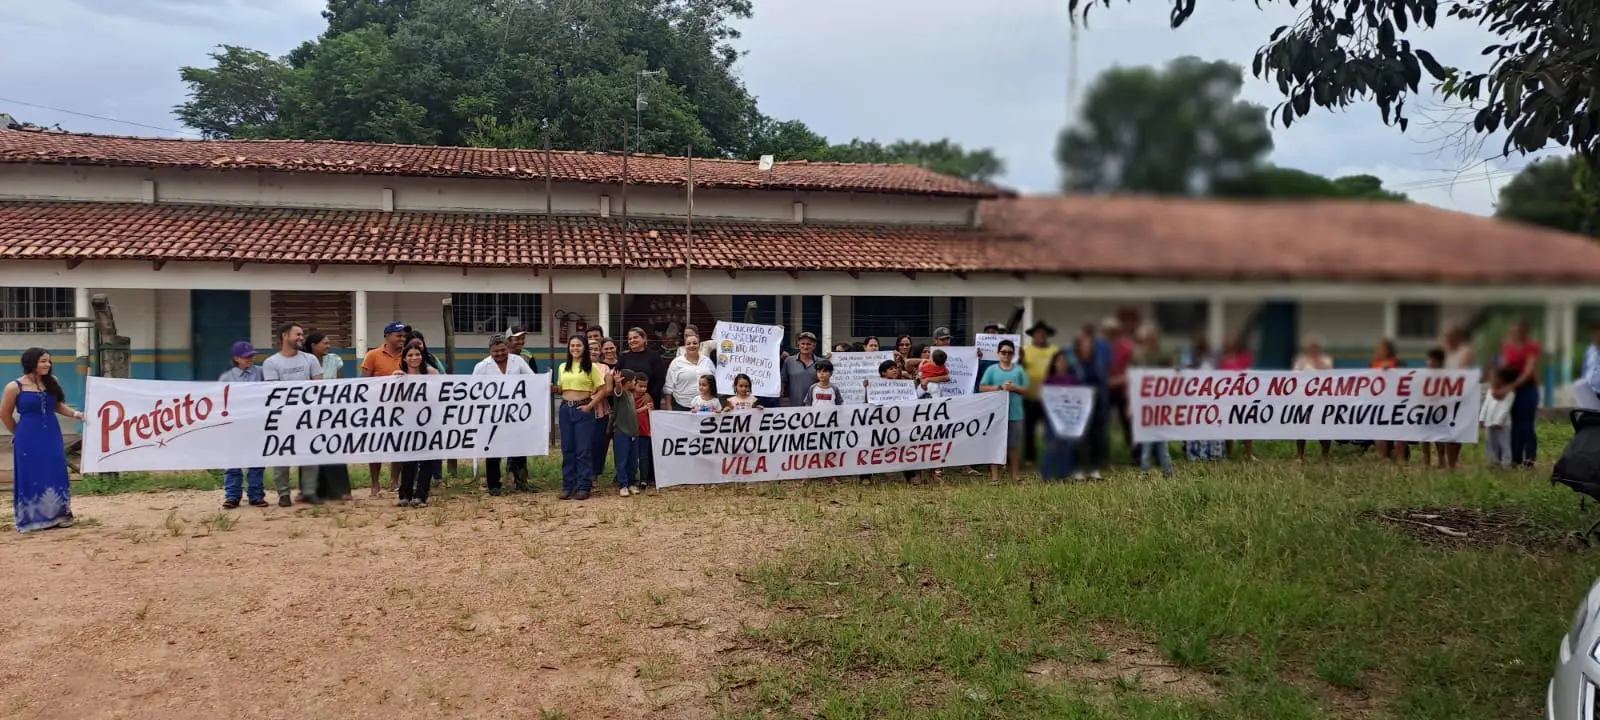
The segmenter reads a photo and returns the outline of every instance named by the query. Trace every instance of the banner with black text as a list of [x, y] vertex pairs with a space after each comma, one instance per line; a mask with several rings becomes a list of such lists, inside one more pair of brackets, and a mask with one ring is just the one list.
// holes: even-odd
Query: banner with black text
[[1128, 371], [1134, 442], [1237, 440], [1367, 440], [1476, 443], [1481, 394], [1478, 370], [1400, 369], [1301, 371], [1213, 371], [1134, 369]]
[[84, 472], [167, 471], [547, 455], [549, 451], [551, 395], [549, 374], [506, 376], [391, 376], [341, 380], [229, 383], [87, 378], [82, 464]]
[[906, 404], [802, 407], [721, 413], [713, 415], [655, 411], [650, 414], [657, 486], [850, 476], [954, 466], [997, 464], [1006, 462], [1006, 438], [1009, 403], [1004, 393], [984, 393], [964, 397], [924, 400]]

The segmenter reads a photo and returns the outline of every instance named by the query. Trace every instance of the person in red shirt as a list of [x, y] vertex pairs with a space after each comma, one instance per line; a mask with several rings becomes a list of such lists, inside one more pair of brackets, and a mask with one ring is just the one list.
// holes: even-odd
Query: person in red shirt
[[1538, 372], [1541, 364], [1542, 348], [1538, 341], [1532, 338], [1526, 321], [1518, 320], [1509, 329], [1500, 350], [1498, 368], [1516, 372], [1516, 380], [1512, 383], [1513, 401], [1510, 418], [1511, 461], [1514, 465], [1523, 468], [1533, 468], [1537, 455], [1536, 418], [1540, 400], [1540, 390]]
[[[1249, 349], [1247, 337], [1238, 337], [1224, 345], [1224, 351], [1217, 361], [1217, 369], [1225, 371], [1241, 371], [1250, 369], [1253, 364], [1253, 357]], [[1253, 440], [1243, 440], [1242, 445], [1243, 455], [1246, 459], [1253, 460], [1257, 459], [1253, 451]], [[1224, 457], [1231, 457], [1233, 453], [1234, 441], [1226, 441]]]
[[[1404, 366], [1399, 358], [1393, 341], [1385, 338], [1377, 342], [1370, 368], [1387, 370]], [[1393, 442], [1382, 440], [1378, 440], [1373, 442], [1379, 459], [1391, 459], [1397, 462], [1403, 461], [1407, 453], [1407, 445], [1403, 442]]]
[[1132, 426], [1127, 381], [1127, 372], [1137, 348], [1130, 332], [1125, 330], [1115, 317], [1106, 317], [1101, 324], [1101, 331], [1111, 348], [1107, 386], [1110, 406], [1115, 409], [1120, 424], [1126, 447], [1130, 449], [1131, 462], [1139, 463], [1138, 452], [1132, 440]]
[[651, 440], [650, 412], [653, 406], [652, 397], [646, 392], [639, 392], [634, 396], [640, 444], [638, 450], [638, 490], [655, 486], [653, 462], [653, 452]]

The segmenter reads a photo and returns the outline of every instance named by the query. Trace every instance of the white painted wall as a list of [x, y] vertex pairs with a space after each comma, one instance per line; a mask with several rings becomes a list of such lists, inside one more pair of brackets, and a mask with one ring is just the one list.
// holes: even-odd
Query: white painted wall
[[[383, 189], [392, 188], [396, 211], [543, 213], [547, 204], [542, 180], [422, 178], [318, 174], [247, 170], [192, 170], [0, 164], [0, 199], [68, 201], [144, 202], [147, 190], [146, 181], [153, 181], [157, 203], [382, 210]], [[970, 225], [977, 201], [957, 198], [934, 198], [873, 193], [812, 192], [699, 188], [695, 194], [695, 217], [709, 219], [793, 222], [793, 203], [802, 202], [807, 221]], [[602, 196], [609, 196], [612, 216], [622, 215], [622, 185], [552, 183], [551, 206], [559, 214], [598, 215]], [[628, 186], [628, 214], [639, 217], [682, 217], [687, 209], [685, 188]]]

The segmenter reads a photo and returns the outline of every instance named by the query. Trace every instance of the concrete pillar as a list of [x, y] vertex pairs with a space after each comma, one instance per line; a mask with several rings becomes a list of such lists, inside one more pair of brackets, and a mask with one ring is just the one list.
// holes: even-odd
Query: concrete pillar
[[784, 296], [778, 295], [773, 297], [774, 315], [774, 324], [779, 325], [785, 324], [785, 320], [782, 313]]
[[598, 306], [596, 324], [603, 330], [604, 334], [609, 336], [610, 330], [611, 313], [610, 304], [610, 297], [608, 293], [600, 293], [598, 296]]
[[833, 348], [833, 299], [831, 295], [823, 295], [821, 299], [821, 352], [831, 352]]
[[804, 313], [803, 308], [804, 302], [804, 296], [799, 295], [795, 295], [790, 297], [791, 309], [789, 324], [789, 331], [786, 335], [786, 337], [792, 338], [802, 332], [804, 327]]
[[1562, 304], [1560, 336], [1561, 340], [1560, 344], [1562, 351], [1559, 373], [1560, 382], [1563, 386], [1570, 385], [1574, 380], [1574, 365], [1572, 361], [1577, 345], [1576, 331], [1577, 319], [1577, 302], [1569, 301]]
[[1383, 301], [1381, 320], [1382, 336], [1392, 341], [1397, 340], [1399, 329], [1399, 300], [1390, 296]]
[[1035, 321], [1035, 309], [1034, 298], [1031, 296], [1027, 296], [1022, 299], [1023, 312], [1022, 317], [1022, 327], [1018, 328], [1007, 328], [1012, 333], [1022, 333], [1028, 328], [1032, 327]]
[[1220, 354], [1226, 341], [1227, 332], [1225, 311], [1226, 303], [1225, 298], [1219, 295], [1214, 295], [1208, 300], [1207, 338], [1214, 356]]
[[[88, 377], [90, 370], [90, 358], [92, 350], [93, 323], [80, 321], [74, 323], [76, 368], [80, 377]], [[78, 318], [92, 318], [94, 315], [89, 288], [80, 287], [75, 289], [74, 298], [74, 316]]]
[[1562, 303], [1547, 300], [1544, 313], [1544, 330], [1541, 338], [1543, 347], [1545, 367], [1541, 368], [1539, 377], [1543, 391], [1543, 405], [1548, 406], [1553, 405], [1554, 397], [1556, 373], [1562, 365], [1566, 365], [1567, 349], [1561, 343], [1563, 336], [1561, 325], [1565, 310]]
[[368, 333], [369, 324], [368, 317], [368, 296], [366, 291], [362, 290], [354, 291], [352, 329], [353, 336], [350, 340], [354, 346], [357, 365], [361, 362], [365, 355], [373, 346], [369, 344]]

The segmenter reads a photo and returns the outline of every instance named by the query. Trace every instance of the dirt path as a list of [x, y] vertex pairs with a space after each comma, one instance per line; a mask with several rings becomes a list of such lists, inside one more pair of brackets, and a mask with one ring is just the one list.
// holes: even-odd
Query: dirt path
[[219, 511], [217, 493], [170, 493], [77, 499], [80, 527], [30, 535], [0, 534], [0, 718], [390, 718], [433, 717], [700, 718], [715, 714], [717, 691], [714, 670], [719, 653], [737, 645], [741, 625], [767, 619], [733, 575], [799, 535], [774, 502], [749, 494], [687, 492], [628, 499], [611, 497], [561, 504], [547, 494], [509, 498], [457, 498], [425, 509], [403, 510], [377, 499], [320, 509]]

